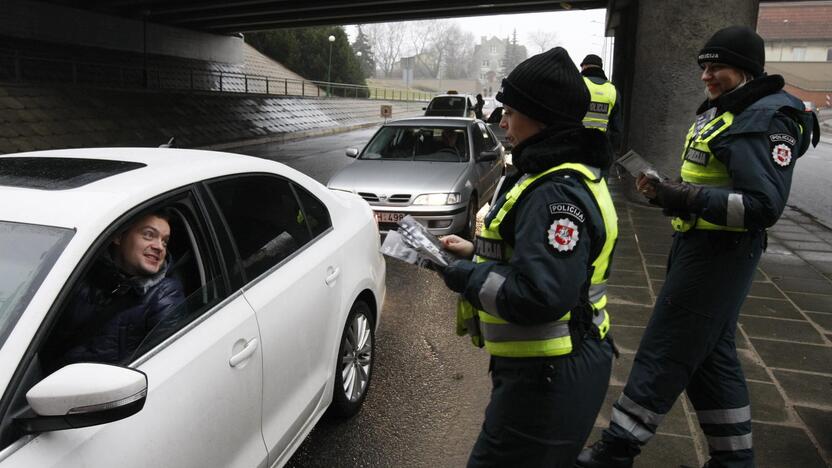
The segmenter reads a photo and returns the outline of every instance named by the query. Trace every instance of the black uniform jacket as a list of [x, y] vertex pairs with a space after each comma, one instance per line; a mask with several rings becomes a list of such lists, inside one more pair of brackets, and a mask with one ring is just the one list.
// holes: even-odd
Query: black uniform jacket
[[703, 188], [694, 204], [696, 214], [710, 222], [726, 226], [728, 198], [731, 193], [741, 193], [744, 207], [744, 227], [750, 230], [758, 230], [772, 226], [782, 214], [790, 189], [795, 162], [808, 148], [813, 132], [816, 144], [818, 136], [817, 120], [813, 113], [804, 111], [803, 103], [795, 97], [783, 91], [783, 79], [777, 74], [756, 79], [716, 100], [704, 102], [697, 113], [704, 112], [712, 107], [717, 107], [717, 115], [729, 111], [735, 115], [733, 123], [728, 129], [711, 141], [709, 146], [715, 157], [725, 165], [733, 182], [733, 188]]
[[[600, 211], [581, 175], [576, 172], [558, 172], [540, 179], [527, 189], [501, 224], [500, 231], [505, 241], [515, 249], [509, 261], [490, 261], [479, 263], [463, 260], [454, 263], [446, 274], [446, 282], [476, 307], [481, 308], [479, 292], [490, 272], [495, 272], [506, 278], [497, 296], [497, 315], [510, 322], [521, 324], [534, 324], [555, 321], [575, 307], [586, 293], [591, 275], [591, 263], [603, 247], [606, 231]], [[604, 134], [598, 130], [581, 128], [564, 130], [547, 129], [516, 146], [513, 152], [513, 161], [519, 172], [503, 183], [499, 197], [484, 221], [489, 224], [505, 200], [505, 195], [523, 174], [535, 174], [565, 162], [577, 162], [603, 169], [609, 168], [611, 158], [610, 147]]]

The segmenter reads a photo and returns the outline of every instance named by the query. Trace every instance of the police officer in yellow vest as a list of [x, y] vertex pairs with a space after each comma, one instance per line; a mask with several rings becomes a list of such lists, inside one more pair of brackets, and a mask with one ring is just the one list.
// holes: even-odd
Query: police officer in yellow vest
[[610, 376], [613, 347], [606, 338], [610, 322], [606, 309], [606, 283], [617, 235], [617, 216], [605, 182], [599, 174], [611, 164], [610, 147], [602, 131], [584, 128], [581, 123], [590, 99], [581, 77], [566, 51], [558, 47], [523, 61], [504, 79], [497, 99], [505, 105], [501, 126], [514, 146], [513, 163], [519, 171], [502, 182], [475, 245], [456, 236], [443, 237], [445, 248], [469, 260], [456, 261], [442, 273], [449, 288], [462, 294], [457, 314], [458, 334], [469, 334], [475, 345], [484, 346], [491, 355], [490, 368], [493, 387], [482, 430], [469, 458], [468, 467], [571, 467], [588, 436], [604, 398]]
[[706, 96], [688, 133], [682, 155], [681, 184], [640, 176], [637, 189], [671, 216], [675, 232], [664, 284], [639, 347], [625, 388], [613, 407], [610, 425], [598, 443], [580, 453], [577, 466], [590, 468], [631, 467], [640, 447], [649, 441], [681, 392], [686, 390], [709, 446], [708, 467], [754, 467], [751, 415], [747, 388], [735, 346], [737, 318], [765, 246], [765, 229], [773, 225], [781, 215], [788, 197], [795, 162], [819, 136], [815, 115], [804, 111], [801, 101], [783, 91], [783, 77], [764, 74], [764, 42], [751, 28], [734, 26], [715, 32], [698, 55]]
[[602, 59], [598, 55], [588, 54], [581, 63], [581, 74], [590, 93], [591, 101], [586, 115], [583, 120], [584, 125], [589, 128], [596, 128], [602, 131], [606, 132], [614, 152], [618, 152], [623, 127], [622, 120], [623, 113], [620, 94], [616, 88], [608, 79], [603, 69]]

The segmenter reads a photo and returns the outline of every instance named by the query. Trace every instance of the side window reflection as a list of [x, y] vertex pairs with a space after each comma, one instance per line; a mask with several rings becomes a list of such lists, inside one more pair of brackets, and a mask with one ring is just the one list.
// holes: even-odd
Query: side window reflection
[[329, 213], [324, 204], [304, 189], [294, 185], [295, 190], [301, 202], [303, 210], [303, 216], [314, 238], [328, 229], [331, 225]]
[[290, 255], [312, 239], [304, 214], [301, 209], [288, 181], [272, 176], [244, 176], [213, 182], [208, 185], [216, 201], [230, 231], [237, 248], [242, 266], [248, 280], [252, 280]]

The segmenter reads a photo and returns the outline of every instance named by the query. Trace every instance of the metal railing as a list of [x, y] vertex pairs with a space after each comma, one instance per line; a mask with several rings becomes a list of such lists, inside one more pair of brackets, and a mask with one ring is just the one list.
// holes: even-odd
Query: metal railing
[[284, 96], [333, 97], [403, 101], [429, 101], [433, 93], [411, 90], [287, 78], [278, 78], [269, 76], [189, 68], [128, 66], [46, 57], [29, 56], [18, 53], [0, 52], [0, 81], [50, 83], [95, 86], [110, 88], [201, 91]]

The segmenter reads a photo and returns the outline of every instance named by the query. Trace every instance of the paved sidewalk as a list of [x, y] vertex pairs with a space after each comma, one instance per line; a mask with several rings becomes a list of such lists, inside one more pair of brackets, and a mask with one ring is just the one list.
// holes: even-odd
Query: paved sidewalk
[[[754, 438], [757, 467], [793, 467], [808, 468], [832, 466], [832, 231], [798, 211], [788, 208], [781, 219], [769, 232], [768, 248], [762, 259], [749, 296], [742, 308], [737, 343], [751, 395]], [[610, 183], [620, 219], [620, 237], [610, 279], [610, 310], [613, 322], [613, 334], [623, 355], [615, 364], [607, 400], [599, 415], [590, 443], [600, 437], [600, 429], [607, 426], [612, 402], [618, 397], [625, 383], [657, 293], [662, 286], [672, 233], [668, 220], [659, 209], [626, 201], [620, 181]], [[637, 461], [636, 467], [655, 467], [702, 466], [707, 459], [707, 445], [698, 425], [693, 408], [686, 396], [677, 402]]]

